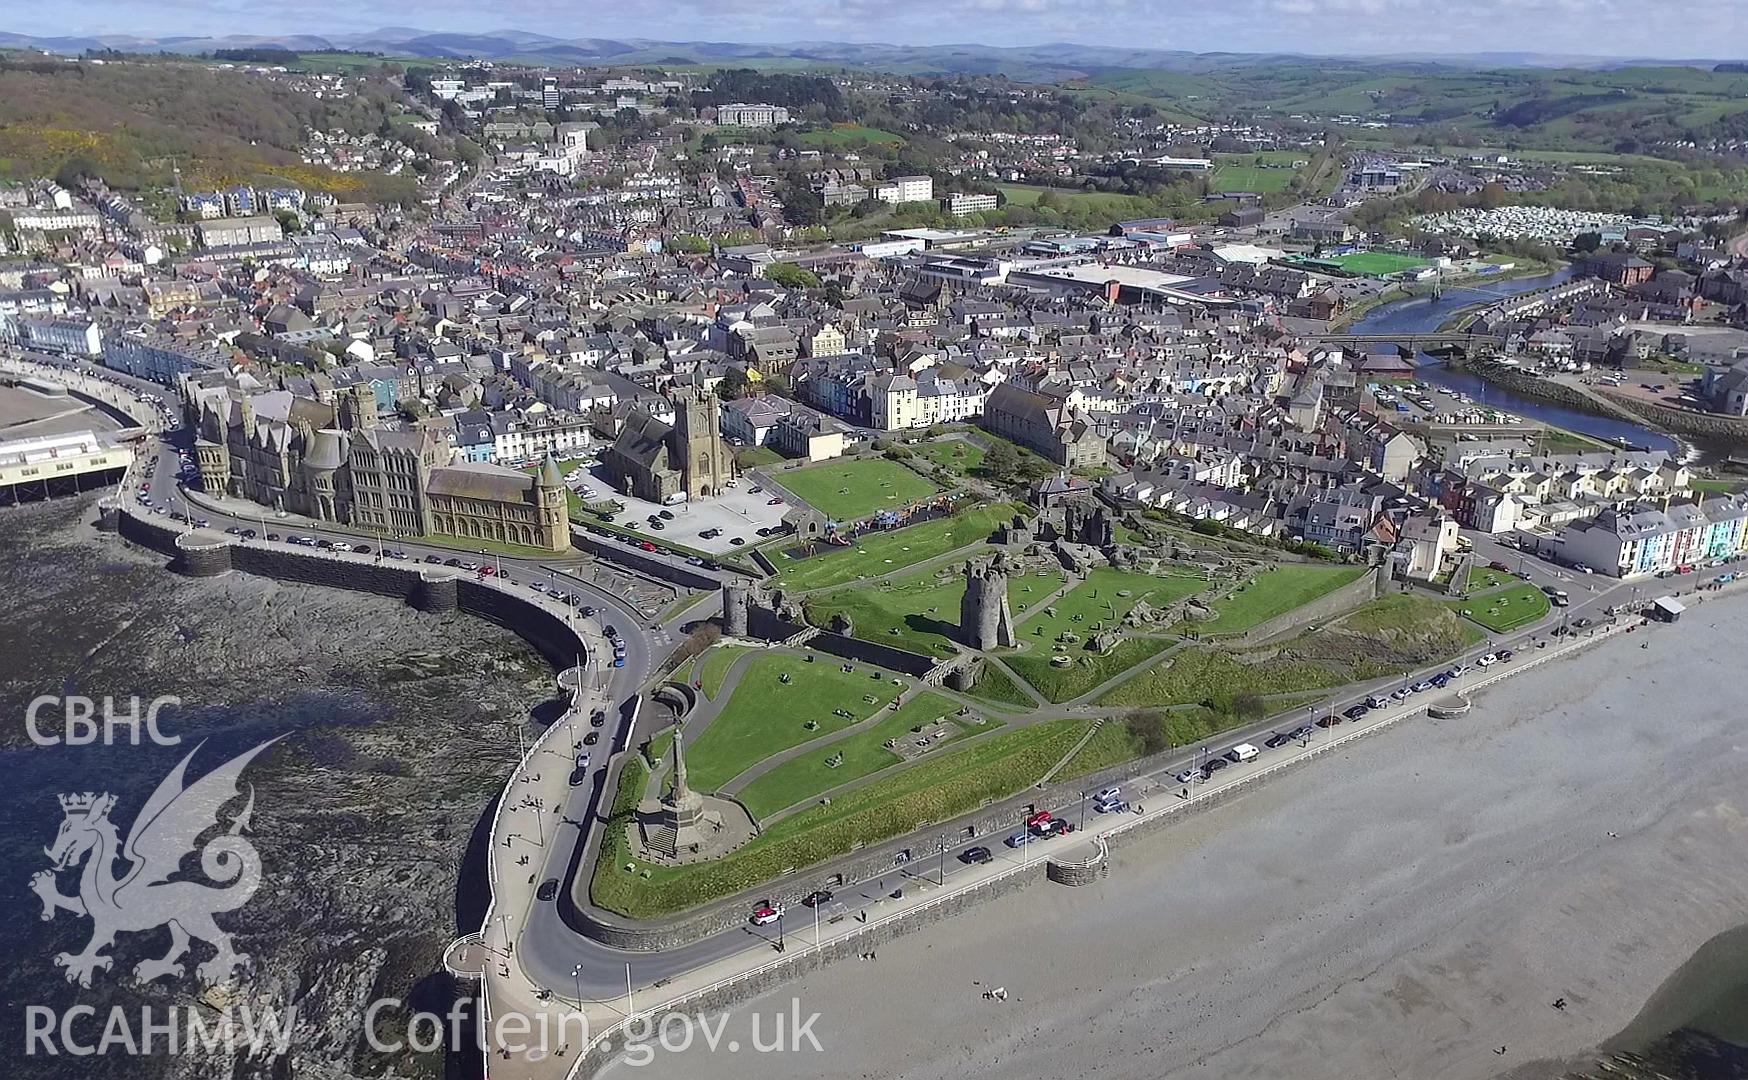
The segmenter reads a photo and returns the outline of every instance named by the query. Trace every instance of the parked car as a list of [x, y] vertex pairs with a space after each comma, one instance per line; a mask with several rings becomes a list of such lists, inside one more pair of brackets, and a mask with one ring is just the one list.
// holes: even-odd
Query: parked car
[[750, 916], [750, 921], [755, 925], [769, 925], [775, 923], [783, 917], [783, 910], [768, 903], [755, 909]]
[[835, 894], [830, 889], [820, 889], [810, 893], [801, 901], [806, 907], [815, 908], [830, 902]]
[[1202, 778], [1202, 773], [1200, 768], [1190, 768], [1182, 771], [1176, 775], [1176, 781], [1181, 784], [1187, 784]]
[[1363, 704], [1357, 704], [1344, 711], [1343, 715], [1350, 720], [1356, 720], [1364, 716], [1370, 711], [1368, 707]]
[[1500, 572], [1510, 572], [1510, 566], [1501, 560], [1494, 560], [1489, 563], [1490, 569]]
[[587, 731], [581, 741], [584, 746], [594, 746], [598, 741], [600, 732], [593, 730]]
[[1129, 811], [1129, 804], [1125, 801], [1119, 799], [1111, 801], [1098, 803], [1095, 809], [1097, 813], [1121, 813]]
[[1121, 791], [1120, 787], [1114, 786], [1100, 790], [1096, 795], [1095, 800], [1101, 802], [1108, 801], [1120, 797]]
[[557, 897], [560, 883], [558, 879], [552, 878], [542, 882], [537, 890], [537, 900], [544, 902], [551, 902]]
[[1499, 657], [1492, 652], [1481, 657], [1477, 662], [1480, 667], [1489, 667], [1499, 662]]
[[973, 865], [991, 861], [993, 855], [989, 848], [982, 846], [975, 846], [966, 849], [959, 857], [962, 862], [968, 865]]
[[[1289, 733], [1278, 732], [1271, 735], [1265, 742], [1266, 747], [1271, 749], [1278, 748], [1294, 741], [1294, 737]], [[1180, 778], [1180, 783], [1185, 781]]]
[[1022, 830], [1009, 836], [1005, 842], [1010, 848], [1018, 848], [1032, 841], [1034, 837], [1030, 830]]

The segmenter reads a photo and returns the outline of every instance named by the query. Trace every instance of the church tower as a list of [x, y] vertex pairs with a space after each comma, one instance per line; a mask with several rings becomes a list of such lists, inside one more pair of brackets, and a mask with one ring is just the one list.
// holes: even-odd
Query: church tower
[[537, 512], [537, 541], [540, 546], [556, 551], [568, 550], [570, 545], [567, 502], [563, 483], [556, 460], [548, 455], [535, 481], [534, 490]]
[[683, 487], [689, 498], [717, 495], [733, 474], [732, 454], [720, 432], [720, 401], [712, 391], [683, 393], [677, 401], [674, 433], [676, 442], [675, 451], [682, 476]]

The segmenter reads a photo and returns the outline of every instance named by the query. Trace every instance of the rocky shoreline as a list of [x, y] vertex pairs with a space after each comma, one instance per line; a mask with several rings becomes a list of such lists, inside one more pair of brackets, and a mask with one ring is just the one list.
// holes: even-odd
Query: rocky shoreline
[[[31, 1061], [31, 1076], [210, 1078], [440, 1076], [453, 1066], [442, 1053], [375, 1055], [363, 1039], [364, 1007], [382, 997], [417, 1003], [382, 1013], [379, 1028], [404, 1033], [408, 1008], [445, 1012], [459, 990], [441, 971], [441, 951], [461, 927], [476, 929], [485, 901], [462, 891], [463, 865], [518, 754], [518, 738], [553, 716], [551, 671], [536, 653], [507, 630], [462, 615], [424, 615], [394, 601], [237, 575], [197, 581], [163, 574], [160, 558], [89, 530], [90, 499], [10, 510], [0, 541], [0, 578], [13, 617], [0, 622], [0, 705], [10, 717], [0, 758], [7, 782], [0, 803], [15, 861], [18, 908], [3, 930], [19, 959], [0, 983], [12, 1003], [109, 1005], [296, 1007], [297, 1025], [287, 1055], [248, 1059], [230, 1053]], [[137, 987], [126, 975], [136, 962], [164, 951], [165, 933], [124, 935], [113, 950], [115, 965], [87, 992], [67, 984], [50, 957], [83, 947], [91, 923], [63, 913], [53, 922], [39, 922], [40, 905], [23, 887], [59, 822], [56, 793], [97, 788], [118, 794], [117, 823], [129, 823], [153, 785], [203, 738], [196, 773], [278, 734], [287, 736], [247, 774], [257, 796], [250, 837], [262, 857], [264, 882], [249, 904], [219, 922], [254, 961], [252, 974], [229, 994], [201, 990], [194, 977]], [[165, 712], [161, 727], [184, 738], [179, 747], [34, 747], [20, 722], [31, 698], [42, 695], [180, 696], [183, 706]], [[196, 944], [195, 963], [211, 953]]]

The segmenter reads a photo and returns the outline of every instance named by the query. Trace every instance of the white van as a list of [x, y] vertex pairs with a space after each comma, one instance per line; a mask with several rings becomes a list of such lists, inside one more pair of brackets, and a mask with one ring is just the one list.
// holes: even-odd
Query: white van
[[1225, 756], [1234, 763], [1241, 763], [1251, 761], [1258, 757], [1260, 752], [1258, 748], [1252, 744], [1244, 743], [1235, 746], [1226, 752]]

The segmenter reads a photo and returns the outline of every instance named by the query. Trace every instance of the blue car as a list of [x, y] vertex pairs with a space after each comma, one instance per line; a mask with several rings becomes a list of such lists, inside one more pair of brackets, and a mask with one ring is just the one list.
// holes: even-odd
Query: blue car
[[625, 665], [625, 659], [622, 655], [614, 658], [612, 666], [616, 668], [623, 668]]

